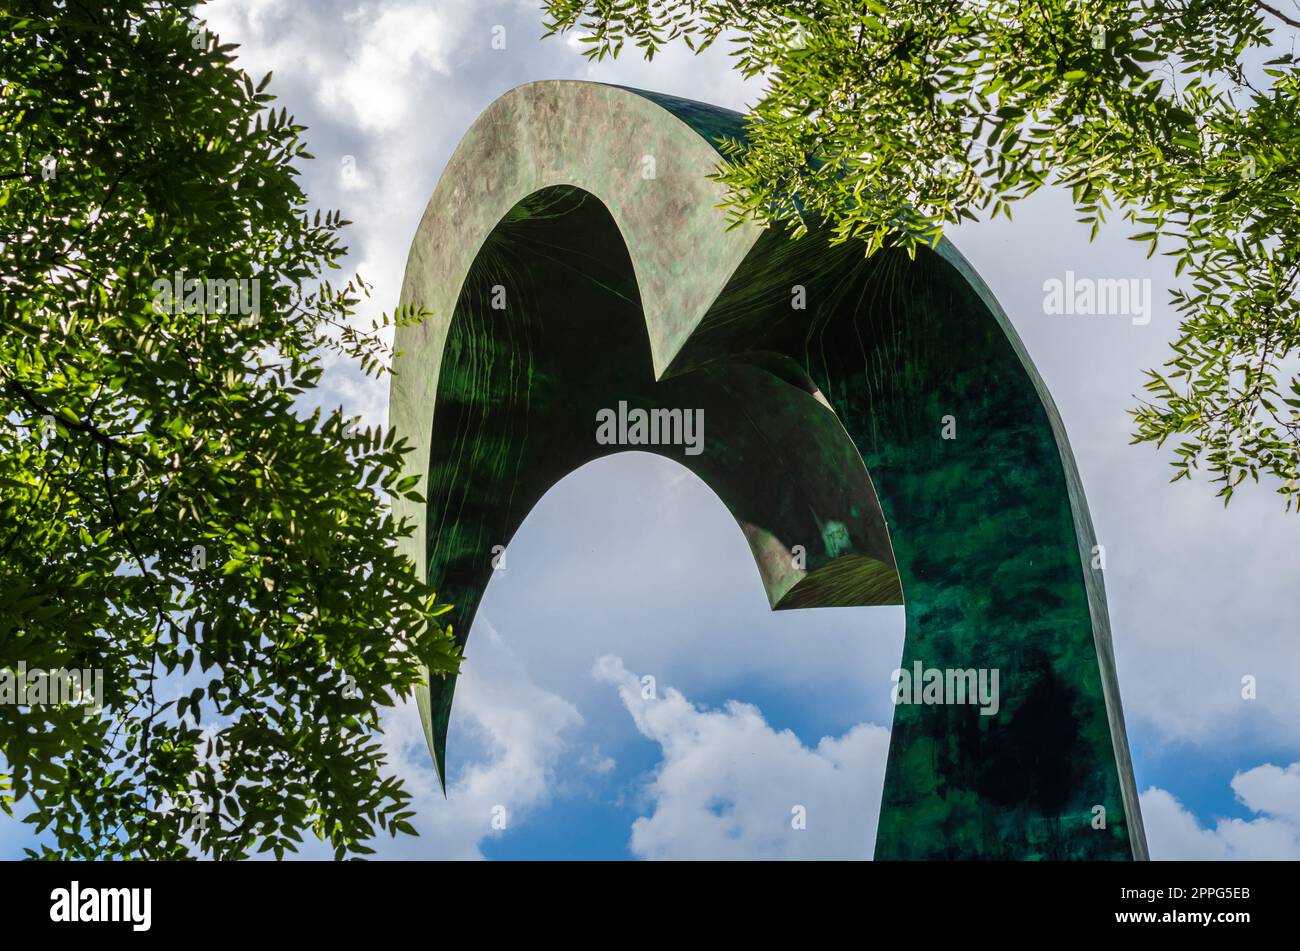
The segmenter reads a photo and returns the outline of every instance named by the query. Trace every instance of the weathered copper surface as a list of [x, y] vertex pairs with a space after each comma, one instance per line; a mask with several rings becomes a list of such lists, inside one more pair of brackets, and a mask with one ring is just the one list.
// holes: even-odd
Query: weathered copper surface
[[[423, 305], [434, 317], [398, 333], [390, 422], [416, 446], [410, 462], [429, 504], [400, 510], [418, 525], [409, 555], [437, 587], [458, 637], [466, 638], [497, 553], [548, 488], [585, 462], [628, 447], [662, 453], [690, 468], [721, 498], [746, 536], [773, 609], [905, 603], [907, 630], [902, 667], [999, 670], [1000, 700], [992, 716], [967, 703], [896, 705], [876, 858], [1146, 858], [1146, 851], [1121, 712], [1101, 572], [1092, 567], [1093, 533], [1077, 472], [1057, 411], [1014, 330], [984, 284], [949, 243], [912, 261], [887, 251], [871, 258], [816, 233], [797, 241], [748, 224], [728, 231], [714, 172], [719, 135], [744, 136], [740, 116], [698, 103], [593, 83], [545, 82], [516, 88], [488, 107], [455, 152], [425, 212], [408, 260], [402, 303]], [[704, 439], [697, 456], [676, 445], [603, 445], [595, 439], [598, 412], [621, 408], [703, 411]], [[445, 745], [455, 681], [439, 678], [417, 697], [439, 774], [445, 777]], [[1105, 807], [1105, 828], [1097, 828], [1095, 806]]]

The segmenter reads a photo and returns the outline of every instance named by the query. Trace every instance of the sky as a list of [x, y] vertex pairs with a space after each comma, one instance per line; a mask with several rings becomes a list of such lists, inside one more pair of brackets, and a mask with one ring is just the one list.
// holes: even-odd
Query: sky
[[[888, 746], [891, 674], [902, 652], [902, 608], [861, 608], [771, 613], [745, 540], [719, 500], [687, 470], [664, 458], [630, 451], [583, 467], [552, 489], [525, 521], [489, 587], [470, 636], [449, 739], [447, 797], [440, 792], [413, 704], [396, 709], [384, 721], [393, 768], [413, 794], [420, 836], [371, 843], [387, 858], [871, 858]], [[1016, 208], [1014, 221], [981, 222], [948, 231], [1008, 313], [1061, 411], [1106, 558], [1106, 586], [1123, 704], [1151, 855], [1155, 858], [1300, 859], [1300, 591], [1296, 568], [1300, 521], [1266, 488], [1238, 492], [1226, 511], [1206, 481], [1170, 483], [1169, 454], [1130, 444], [1129, 416], [1146, 369], [1162, 364], [1178, 324], [1167, 301], [1173, 268], [1113, 226], [1092, 242], [1061, 191], [1045, 189]], [[594, 66], [581, 57], [574, 37], [543, 38], [538, 0], [215, 0], [199, 10], [255, 78], [274, 70], [270, 91], [308, 128], [303, 183], [315, 203], [348, 218], [349, 265], [374, 285], [373, 311], [392, 309], [419, 218], [456, 143], [491, 100], [523, 82], [545, 79], [588, 79], [660, 91], [743, 111], [762, 91], [733, 72], [722, 47], [698, 57], [671, 47], [648, 63], [632, 56]], [[1086, 277], [1151, 281], [1151, 320], [1046, 314], [1045, 283]], [[376, 423], [386, 423], [387, 385], [335, 364], [317, 398]], [[15, 855], [26, 841], [25, 829], [2, 823], [0, 855]], [[1257, 678], [1255, 699], [1241, 696], [1245, 676]], [[806, 829], [791, 828], [794, 808], [804, 809]]]

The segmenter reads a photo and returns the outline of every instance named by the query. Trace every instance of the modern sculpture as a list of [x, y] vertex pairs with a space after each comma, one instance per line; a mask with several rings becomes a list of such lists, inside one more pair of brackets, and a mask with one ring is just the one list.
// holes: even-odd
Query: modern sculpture
[[[748, 224], [728, 230], [715, 171], [720, 137], [744, 138], [740, 115], [678, 98], [592, 83], [544, 82], [519, 87], [492, 103], [463, 138], [427, 207], [409, 255], [401, 304], [427, 307], [431, 319], [398, 330], [390, 423], [413, 442], [412, 467], [428, 506], [400, 506], [417, 527], [407, 552], [435, 587], [463, 644], [498, 554], [542, 495], [565, 475], [594, 458], [632, 447], [663, 453], [693, 470], [728, 507], [750, 544], [772, 609], [905, 603], [906, 636], [902, 669], [998, 670], [1001, 702], [992, 716], [967, 703], [896, 705], [876, 849], [876, 858], [1145, 859], [1146, 850], [1120, 704], [1102, 578], [1093, 566], [1094, 536], [1079, 479], [1058, 414], [1014, 330], [982, 281], [949, 243], [915, 257], [831, 244], [817, 232], [798, 240]], [[609, 445], [596, 440], [598, 414], [618, 409], [703, 411], [703, 451], [688, 455], [680, 445]], [[435, 679], [418, 697], [427, 739], [442, 778], [454, 679]]]

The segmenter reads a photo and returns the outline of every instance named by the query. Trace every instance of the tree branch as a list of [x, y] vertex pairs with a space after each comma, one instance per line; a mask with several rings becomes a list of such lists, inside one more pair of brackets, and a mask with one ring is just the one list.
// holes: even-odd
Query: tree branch
[[148, 462], [147, 456], [135, 447], [122, 442], [103, 432], [93, 425], [82, 421], [70, 420], [55, 413], [54, 409], [43, 404], [25, 387], [15, 380], [9, 379], [4, 384], [6, 389], [20, 397], [25, 403], [39, 414], [58, 419], [65, 427], [88, 435], [103, 448], [122, 452], [142, 462]]
[[1253, 0], [1256, 6], [1276, 17], [1292, 27], [1300, 28], [1300, 20], [1290, 17], [1262, 0]]

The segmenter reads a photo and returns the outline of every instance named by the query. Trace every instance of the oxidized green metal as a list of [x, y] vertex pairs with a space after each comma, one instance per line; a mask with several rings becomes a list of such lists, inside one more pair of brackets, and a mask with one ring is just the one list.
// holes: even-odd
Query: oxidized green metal
[[[1059, 416], [1014, 330], [982, 281], [948, 242], [915, 259], [887, 251], [870, 258], [817, 232], [798, 241], [748, 224], [728, 231], [714, 171], [719, 136], [744, 137], [741, 116], [696, 102], [593, 83], [549, 82], [520, 86], [491, 104], [462, 140], [428, 205], [410, 253], [401, 303], [426, 306], [433, 318], [398, 331], [390, 423], [416, 445], [411, 464], [428, 506], [404, 505], [399, 512], [417, 523], [409, 554], [435, 587], [463, 644], [499, 552], [547, 489], [591, 459], [629, 447], [665, 454], [690, 468], [720, 497], [746, 535], [773, 609], [905, 603], [906, 637], [902, 667], [999, 670], [1000, 706], [994, 716], [962, 703], [896, 705], [876, 850], [876, 858], [1145, 859], [1146, 851], [1121, 710], [1101, 574], [1092, 568], [1094, 537], [1079, 479]], [[622, 405], [630, 409], [692, 409], [704, 412], [703, 452], [689, 456], [680, 445], [626, 447], [596, 442], [597, 413]], [[440, 777], [455, 680], [439, 678], [417, 697]]]

